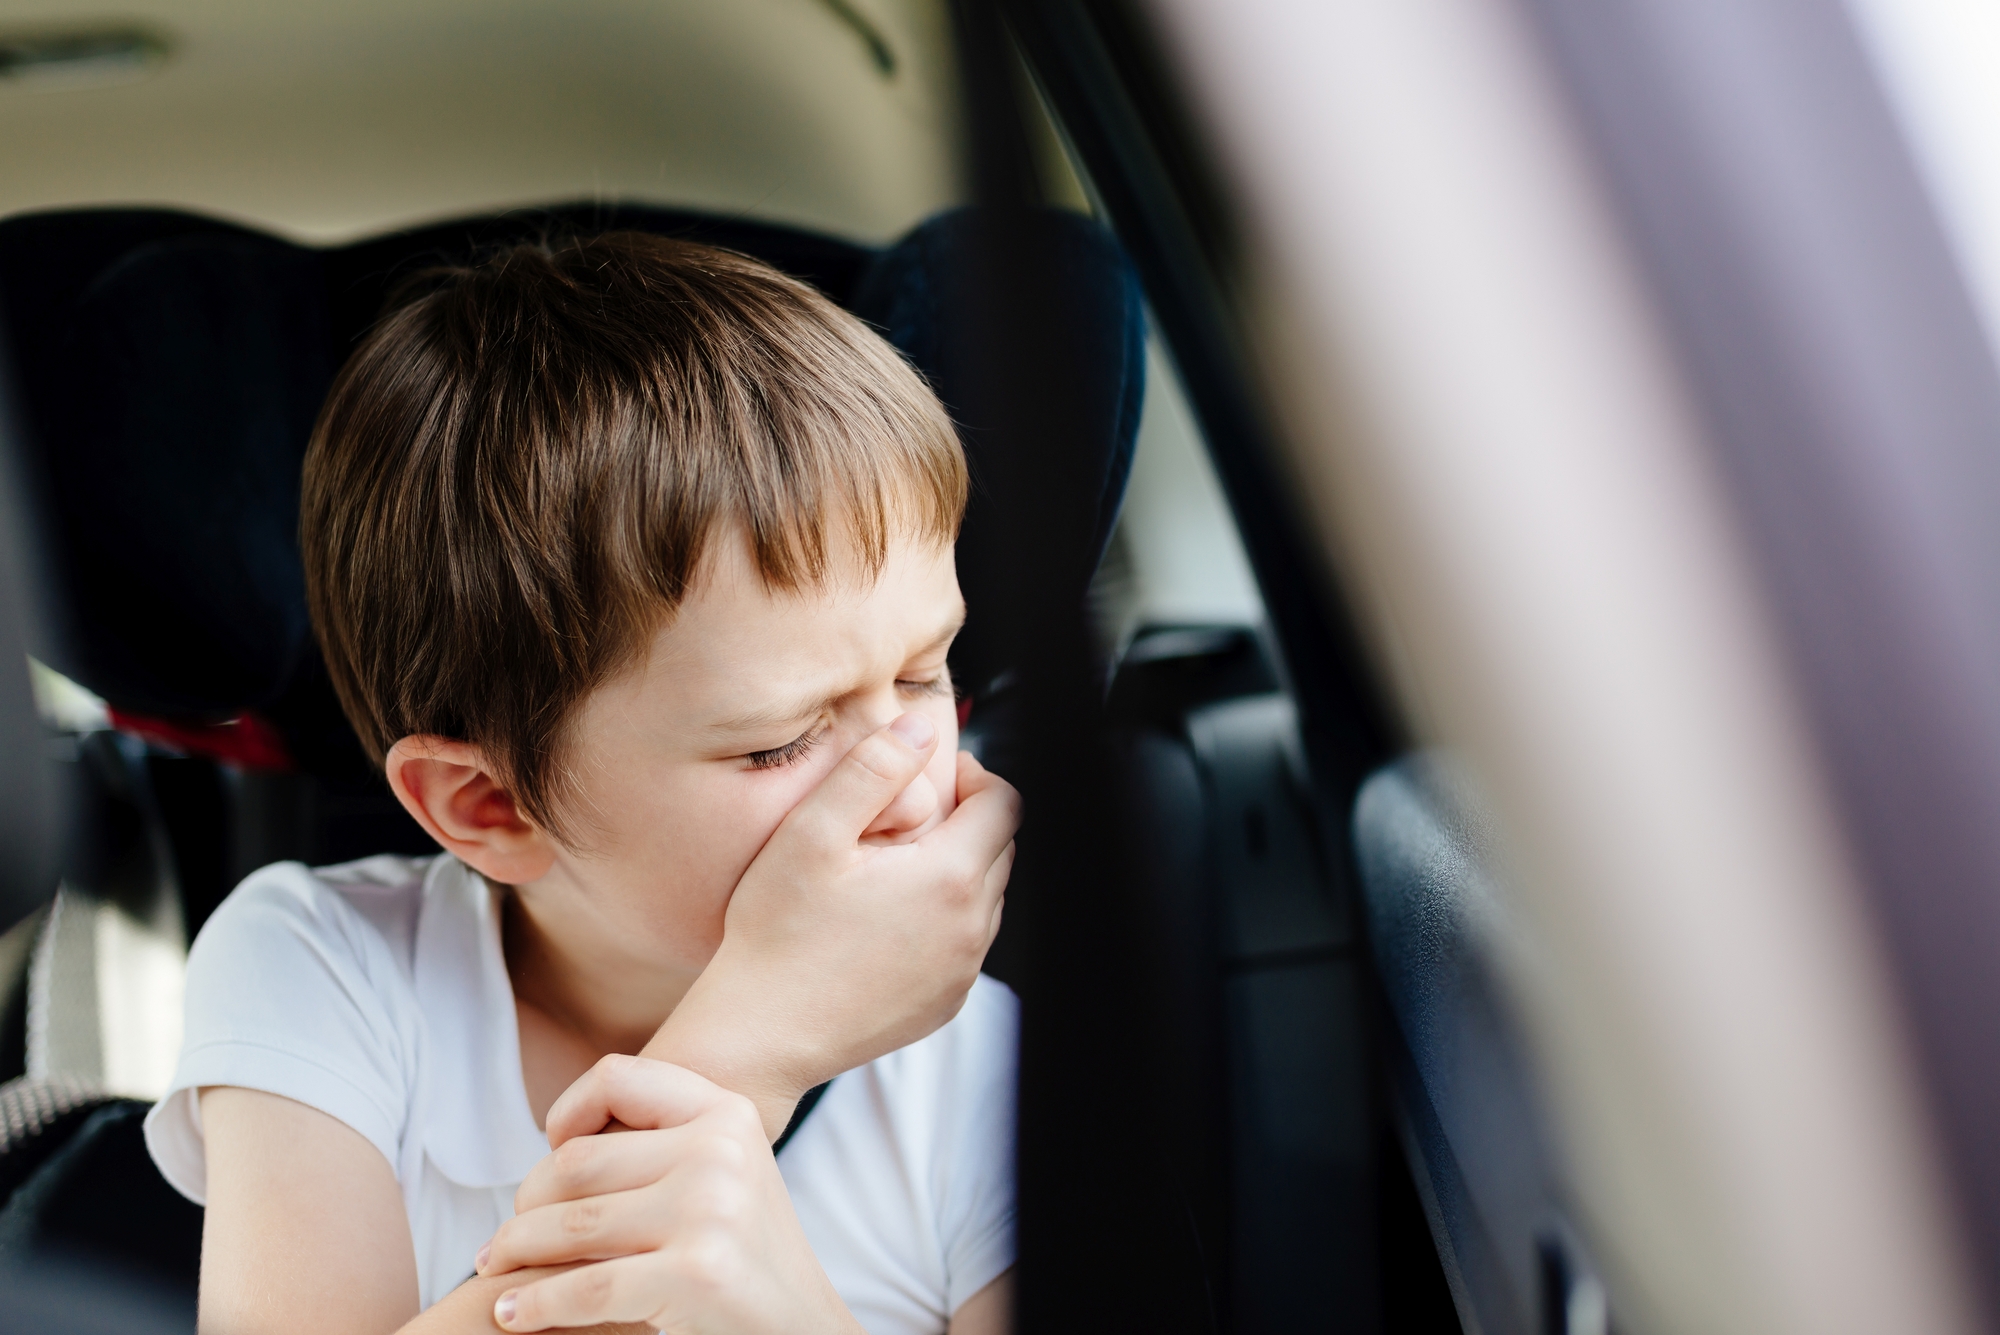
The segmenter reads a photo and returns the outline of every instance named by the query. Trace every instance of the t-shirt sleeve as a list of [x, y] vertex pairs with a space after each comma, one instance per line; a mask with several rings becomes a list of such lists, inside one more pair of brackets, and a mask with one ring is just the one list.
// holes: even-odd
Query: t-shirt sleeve
[[205, 1152], [196, 1091], [207, 1086], [234, 1086], [276, 1094], [313, 1107], [352, 1127], [378, 1148], [395, 1171], [408, 1119], [414, 1064], [413, 1005], [396, 1004], [409, 990], [386, 940], [338, 893], [298, 864], [280, 864], [253, 875], [215, 911], [191, 949], [187, 967], [183, 1048], [170, 1089], [145, 1120], [148, 1151], [168, 1182], [198, 1204], [205, 1204]]
[[1010, 1268], [1016, 1258], [1015, 1215], [1016, 1082], [1018, 1062], [1019, 1001], [1005, 985], [982, 975], [968, 998], [952, 1060], [960, 1067], [951, 1083], [954, 1093], [947, 1149], [949, 1167], [939, 1201], [939, 1221], [947, 1272], [947, 1311], [953, 1312]]

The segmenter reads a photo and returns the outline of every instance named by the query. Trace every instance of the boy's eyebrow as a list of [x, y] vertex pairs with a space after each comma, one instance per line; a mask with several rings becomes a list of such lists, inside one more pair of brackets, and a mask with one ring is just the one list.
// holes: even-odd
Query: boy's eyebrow
[[916, 652], [916, 656], [931, 653], [948, 646], [956, 637], [963, 628], [966, 618], [966, 613], [962, 602], [956, 610], [941, 627], [937, 634]]
[[[710, 724], [707, 730], [714, 733], [740, 733], [756, 731], [800, 720], [819, 713], [849, 694], [845, 689], [828, 693], [819, 693], [800, 698], [794, 704], [768, 706]], [[936, 651], [949, 645], [963, 627], [965, 614], [961, 607], [933, 638], [911, 656], [916, 657]]]

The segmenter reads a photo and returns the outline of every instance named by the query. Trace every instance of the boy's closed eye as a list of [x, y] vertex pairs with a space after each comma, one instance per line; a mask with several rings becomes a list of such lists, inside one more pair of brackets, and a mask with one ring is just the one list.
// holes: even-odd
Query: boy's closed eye
[[[828, 722], [821, 720], [792, 740], [778, 747], [744, 753], [739, 757], [750, 769], [761, 770], [787, 767], [803, 760], [823, 741], [829, 729]], [[924, 679], [898, 678], [895, 683], [898, 693], [908, 698], [925, 698], [952, 694], [955, 688], [948, 672], [941, 670]]]
[[903, 694], [916, 697], [948, 695], [954, 691], [953, 683], [948, 673], [941, 671], [925, 680], [898, 679], [895, 684], [898, 690]]
[[751, 769], [774, 769], [790, 766], [804, 759], [823, 740], [828, 728], [822, 722], [792, 741], [779, 747], [747, 753], [742, 757]]

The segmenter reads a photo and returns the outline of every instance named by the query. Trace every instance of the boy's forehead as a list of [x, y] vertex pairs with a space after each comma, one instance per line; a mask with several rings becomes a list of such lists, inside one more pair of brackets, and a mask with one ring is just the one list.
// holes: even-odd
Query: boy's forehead
[[771, 584], [759, 570], [748, 535], [738, 526], [730, 526], [708, 541], [685, 599], [663, 630], [670, 632], [683, 625], [704, 625], [710, 630], [726, 625], [805, 616], [840, 617], [857, 613], [880, 615], [921, 612], [941, 598], [959, 599], [953, 548], [928, 539], [891, 534], [879, 565], [869, 562], [856, 542], [842, 538], [829, 543], [827, 570], [824, 578], [789, 588]]
[[795, 590], [773, 589], [757, 573], [746, 542], [719, 543], [703, 565], [703, 576], [673, 617], [655, 633], [645, 675], [672, 681], [688, 707], [701, 711], [742, 711], [776, 695], [838, 687], [844, 676], [863, 675], [926, 649], [947, 647], [965, 618], [950, 549], [908, 540], [892, 543], [878, 576], [838, 571], [824, 583]]

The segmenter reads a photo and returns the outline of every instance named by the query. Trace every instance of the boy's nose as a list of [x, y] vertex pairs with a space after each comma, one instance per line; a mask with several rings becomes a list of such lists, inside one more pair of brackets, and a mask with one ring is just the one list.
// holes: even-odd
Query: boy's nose
[[863, 832], [863, 839], [878, 843], [897, 843], [912, 839], [939, 808], [939, 794], [927, 775], [920, 773]]

